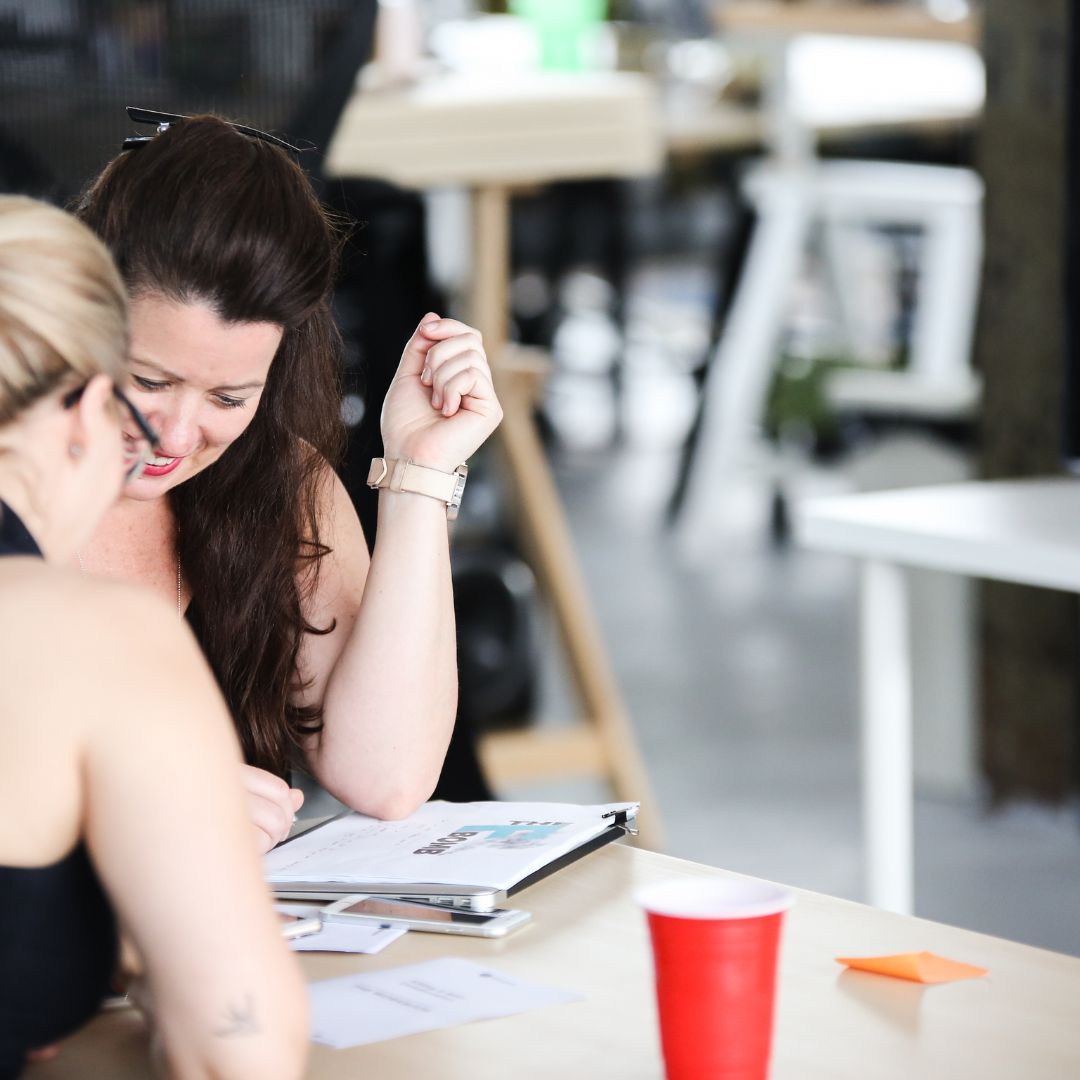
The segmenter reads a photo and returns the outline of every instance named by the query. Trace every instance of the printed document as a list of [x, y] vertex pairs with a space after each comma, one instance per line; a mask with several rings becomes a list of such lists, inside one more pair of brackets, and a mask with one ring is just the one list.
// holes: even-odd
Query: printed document
[[356, 974], [314, 983], [308, 987], [311, 1005], [313, 1041], [337, 1049], [366, 1044], [473, 1021], [511, 1015], [539, 1007], [581, 1000], [581, 994], [529, 983], [468, 960], [454, 958], [447, 958], [366, 974]]
[[354, 813], [331, 821], [272, 850], [263, 859], [268, 880], [275, 885], [314, 882], [390, 882], [468, 885], [506, 889], [601, 833], [614, 822], [616, 812], [634, 816], [637, 803], [591, 805], [496, 802], [452, 803], [428, 802], [404, 821], [383, 821]]

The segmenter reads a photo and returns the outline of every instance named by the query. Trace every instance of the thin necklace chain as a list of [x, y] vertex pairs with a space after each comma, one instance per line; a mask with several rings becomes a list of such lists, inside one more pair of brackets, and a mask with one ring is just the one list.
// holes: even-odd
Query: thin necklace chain
[[[179, 557], [177, 559], [176, 577], [177, 595], [177, 608], [178, 618], [183, 619], [182, 598], [182, 587], [183, 583], [181, 565]], [[80, 552], [76, 550], [76, 556], [81, 574], [87, 575], [87, 571], [82, 557]]]

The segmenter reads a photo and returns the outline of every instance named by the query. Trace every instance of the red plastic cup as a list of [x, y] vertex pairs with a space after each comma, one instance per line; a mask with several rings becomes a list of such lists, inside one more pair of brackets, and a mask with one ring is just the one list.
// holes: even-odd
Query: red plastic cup
[[765, 882], [715, 879], [682, 879], [647, 887], [638, 893], [637, 900], [646, 911], [652, 940], [661, 1041], [667, 1080], [765, 1080], [769, 1074], [778, 951], [783, 914], [795, 899], [789, 890]]

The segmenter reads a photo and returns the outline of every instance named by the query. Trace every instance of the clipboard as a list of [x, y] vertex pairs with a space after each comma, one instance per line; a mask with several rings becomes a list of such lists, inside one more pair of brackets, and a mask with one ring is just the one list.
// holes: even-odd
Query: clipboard
[[[300, 882], [270, 884], [274, 897], [280, 900], [332, 901], [351, 894], [379, 895], [435, 905], [477, 911], [492, 911], [511, 897], [586, 855], [627, 835], [636, 835], [633, 816], [624, 811], [614, 811], [609, 826], [585, 842], [554, 859], [508, 888], [500, 889], [487, 886], [459, 885], [425, 882]], [[305, 836], [346, 815], [346, 811], [290, 836], [283, 844], [287, 844], [301, 836]]]

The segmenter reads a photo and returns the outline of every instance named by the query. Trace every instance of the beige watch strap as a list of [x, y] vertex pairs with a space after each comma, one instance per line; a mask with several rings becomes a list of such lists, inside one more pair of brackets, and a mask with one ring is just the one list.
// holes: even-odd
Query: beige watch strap
[[449, 473], [419, 465], [409, 460], [373, 458], [367, 480], [368, 486], [378, 489], [384, 488], [396, 492], [416, 493], [437, 499], [449, 505], [453, 499], [459, 483], [459, 473], [453, 472]]

